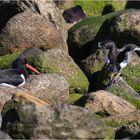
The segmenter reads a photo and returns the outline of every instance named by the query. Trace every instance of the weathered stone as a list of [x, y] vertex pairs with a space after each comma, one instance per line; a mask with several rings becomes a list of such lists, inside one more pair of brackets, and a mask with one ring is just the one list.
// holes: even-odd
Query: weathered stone
[[44, 18], [39, 15], [29, 12], [24, 12], [22, 13], [17, 15], [10, 19], [6, 25], [3, 29], [0, 35], [0, 53], [1, 51], [0, 55], [5, 55], [3, 54], [11, 53], [16, 51], [23, 50], [26, 48], [35, 47], [40, 48], [44, 50], [51, 48], [61, 48], [61, 39], [59, 33], [51, 23], [49, 22]]
[[54, 104], [60, 102], [67, 102], [69, 97], [69, 86], [67, 82], [63, 76], [59, 74], [45, 74], [43, 75], [33, 75], [28, 78], [26, 83], [21, 89], [20, 87], [20, 91], [26, 92], [42, 100], [48, 102], [46, 103]]
[[89, 94], [88, 96], [89, 96], [86, 105], [85, 103], [85, 108], [86, 108], [91, 111], [96, 112], [104, 112], [109, 115], [116, 115], [118, 114], [131, 112], [136, 110], [136, 109], [133, 105], [119, 97], [114, 95], [111, 93], [101, 90], [100, 91], [94, 92]]
[[19, 138], [28, 139], [80, 139], [90, 139], [88, 138], [97, 139], [99, 138], [102, 139], [104, 138], [104, 123], [100, 120], [95, 117], [95, 114], [88, 111], [82, 108], [74, 106], [72, 106], [64, 104], [58, 104], [55, 106], [42, 106], [44, 107], [37, 106], [29, 102], [24, 102], [23, 100], [19, 101], [15, 98], [7, 102], [4, 107], [2, 113], [3, 118], [2, 129], [6, 132], [8, 132], [11, 137], [14, 138], [21, 139]]
[[126, 122], [140, 122], [140, 111], [138, 110], [135, 111], [127, 113], [122, 113], [114, 116], [110, 116], [106, 118], [105, 119], [106, 122], [110, 122], [108, 121], [113, 122], [117, 122], [121, 125], [122, 124], [126, 124]]
[[130, 139], [136, 135], [140, 130], [140, 126], [136, 123], [135, 122], [128, 124], [124, 125], [117, 129], [115, 135], [115, 139], [125, 139], [123, 138], [127, 139]]
[[12, 139], [7, 133], [0, 131], [0, 139], [5, 139], [12, 140]]
[[54, 74], [48, 74], [44, 75], [35, 75], [29, 76], [31, 77], [27, 79], [26, 84], [22, 87], [14, 89], [9, 88], [0, 86], [0, 110], [1, 110], [5, 102], [9, 100], [14, 95], [12, 94], [19, 93], [26, 93], [30, 95], [32, 95], [36, 97], [45, 101], [50, 104], [55, 104], [59, 102], [64, 102], [64, 103], [68, 102], [69, 94], [69, 85], [68, 85], [66, 80], [65, 79], [62, 75]]
[[76, 62], [78, 62], [86, 57], [85, 54], [90, 52], [91, 48], [91, 47], [95, 49], [93, 50], [97, 49], [96, 43], [92, 42], [98, 34], [99, 31], [101, 27], [105, 20], [115, 16], [116, 15], [118, 15], [118, 13], [113, 13], [104, 16], [92, 17], [88, 17], [84, 19], [76, 24], [71, 28], [69, 29], [68, 34], [68, 42], [69, 52], [72, 57], [73, 57]]
[[128, 84], [125, 80], [120, 77], [117, 78], [119, 79], [115, 80], [117, 81], [113, 83], [112, 86], [109, 87], [108, 91], [109, 91], [114, 94], [121, 97], [137, 107], [138, 108], [140, 108], [140, 100], [139, 102], [140, 98], [140, 95], [129, 85]]
[[62, 45], [65, 51], [66, 49], [66, 52], [68, 48], [67, 47], [66, 41], [67, 37], [67, 30], [65, 30], [63, 29], [63, 25], [65, 25], [65, 23], [61, 13], [59, 9], [58, 9], [53, 1], [53, 0], [35, 0], [29, 1], [31, 0], [7, 0], [5, 1], [1, 1], [0, 4], [0, 21], [1, 21], [0, 25], [0, 29], [5, 26], [8, 20], [12, 17], [19, 13], [27, 11], [30, 11], [39, 14], [48, 20], [49, 20], [50, 23], [54, 24], [56, 30], [59, 31], [62, 41]]
[[116, 16], [105, 21], [102, 26], [99, 33], [98, 32], [98, 36], [96, 36], [97, 42], [101, 40], [109, 39], [115, 41], [118, 47], [119, 46], [121, 49], [122, 45], [123, 45], [127, 44], [132, 43], [139, 45], [140, 43], [140, 10], [133, 9], [129, 9], [121, 12]]
[[72, 58], [63, 51], [64, 50], [58, 49], [52, 49], [45, 52], [44, 53], [44, 54], [34, 61], [34, 64], [35, 66], [40, 72], [45, 73], [51, 72], [52, 73], [59, 73], [63, 75], [66, 79], [68, 82], [70, 86], [70, 93], [85, 93], [88, 89], [89, 83], [86, 76], [84, 74], [81, 70], [75, 63]]

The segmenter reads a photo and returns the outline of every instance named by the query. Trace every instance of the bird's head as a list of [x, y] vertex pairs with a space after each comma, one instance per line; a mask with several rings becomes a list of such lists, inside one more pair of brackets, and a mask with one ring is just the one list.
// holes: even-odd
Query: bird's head
[[29, 69], [37, 74], [39, 74], [41, 73], [26, 62], [28, 61], [24, 58], [17, 58], [17, 59], [13, 61], [12, 66], [13, 69], [24, 70], [26, 71], [26, 69]]
[[105, 40], [103, 41], [98, 43], [98, 48], [101, 49], [108, 49], [115, 48], [115, 43], [113, 41], [109, 40]]

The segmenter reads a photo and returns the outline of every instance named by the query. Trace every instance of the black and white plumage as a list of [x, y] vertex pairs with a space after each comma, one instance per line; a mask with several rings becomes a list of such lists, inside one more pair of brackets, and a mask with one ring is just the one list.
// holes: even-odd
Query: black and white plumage
[[114, 42], [112, 41], [104, 40], [106, 41], [100, 42], [98, 44], [98, 48], [103, 49], [109, 49], [108, 58], [106, 64], [108, 65], [112, 65], [112, 68], [109, 69], [113, 72], [116, 72], [122, 70], [124, 68], [130, 63], [131, 57], [132, 52], [139, 51], [140, 51], [140, 47], [134, 44], [128, 44], [123, 46], [123, 48], [119, 49], [118, 50]]
[[136, 52], [136, 51], [140, 52], [140, 47], [134, 44], [130, 44], [124, 45], [121, 49], [117, 49], [117, 48], [114, 42], [112, 41], [104, 40], [106, 41], [99, 42], [98, 44], [98, 48], [103, 49], [109, 49], [108, 57], [106, 62], [105, 65], [110, 73], [112, 73], [111, 76], [110, 81], [107, 87], [107, 89], [111, 86], [114, 81], [116, 81], [116, 80], [120, 75], [123, 68], [124, 68], [130, 63], [131, 57], [132, 52]]
[[27, 63], [26, 59], [23, 59], [19, 58], [17, 59], [13, 62], [12, 67], [13, 68], [9, 69], [0, 70], [0, 85], [2, 86], [11, 87], [9, 88], [14, 88], [19, 87], [25, 84], [25, 82], [28, 77], [29, 76], [26, 68], [28, 68], [35, 72], [35, 73], [39, 74], [39, 72]]

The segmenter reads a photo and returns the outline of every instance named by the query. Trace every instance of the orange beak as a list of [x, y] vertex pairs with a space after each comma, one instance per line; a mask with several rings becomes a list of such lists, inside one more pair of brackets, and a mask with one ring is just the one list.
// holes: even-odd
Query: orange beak
[[31, 70], [37, 74], [42, 74], [30, 65], [28, 64], [24, 65], [27, 66], [25, 67]]

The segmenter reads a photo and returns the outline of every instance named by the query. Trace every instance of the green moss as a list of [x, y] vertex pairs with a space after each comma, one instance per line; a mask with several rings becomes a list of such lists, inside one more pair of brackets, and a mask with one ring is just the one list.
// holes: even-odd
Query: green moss
[[82, 95], [83, 94], [79, 94], [73, 93], [74, 94], [70, 94], [69, 97], [69, 104], [74, 104], [76, 100], [77, 101]]
[[130, 65], [126, 67], [123, 71], [121, 75], [122, 75], [122, 76], [133, 89], [136, 89], [134, 90], [140, 94], [140, 83], [139, 85], [140, 79], [140, 69], [139, 65], [132, 66]]
[[122, 2], [112, 0], [108, 1], [98, 1], [84, 0], [76, 0], [74, 1], [75, 5], [81, 5], [84, 10], [85, 10], [86, 14], [86, 15], [91, 16], [97, 15], [101, 15], [103, 9], [105, 5], [110, 4], [112, 4], [115, 9], [116, 10], [120, 10], [124, 9], [126, 2], [124, 1], [120, 1]]
[[[120, 12], [116, 12], [103, 16], [92, 17], [88, 17], [84, 19], [76, 24], [71, 28], [70, 28], [69, 32], [69, 36], [68, 41], [71, 37], [72, 36], [77, 36], [79, 37], [74, 37], [75, 40], [73, 41], [78, 44], [83, 45], [90, 41], [94, 39], [101, 27], [103, 23], [106, 19], [109, 19], [119, 14], [121, 11]], [[87, 35], [88, 33], [88, 37]]]
[[132, 104], [138, 109], [140, 109], [140, 100], [132, 97], [129, 95], [128, 95], [126, 91], [118, 87], [114, 87], [112, 88], [111, 88], [110, 92], [122, 98]]
[[84, 94], [88, 89], [89, 83], [87, 78], [77, 65], [68, 61], [70, 60], [66, 57], [63, 58], [61, 55], [62, 54], [56, 54], [60, 56], [51, 56], [45, 55], [40, 57], [34, 61], [34, 64], [35, 66], [40, 72], [45, 73], [57, 73], [61, 74], [65, 77], [68, 82], [70, 86], [70, 93], [79, 93]]
[[13, 61], [17, 58], [20, 53], [19, 52], [15, 52], [17, 53], [9, 54], [5, 55], [0, 57], [0, 69], [5, 69], [10, 68]]

